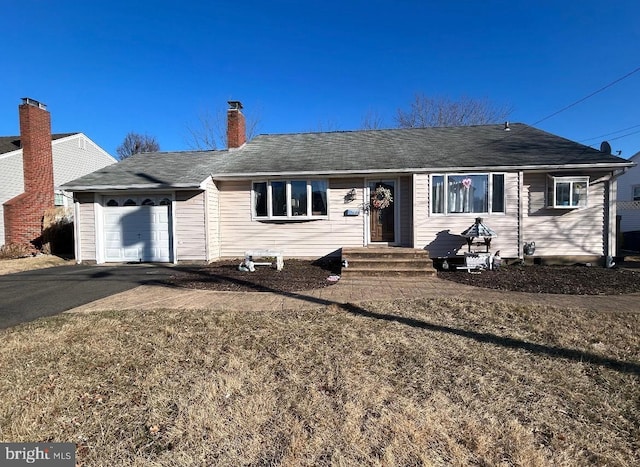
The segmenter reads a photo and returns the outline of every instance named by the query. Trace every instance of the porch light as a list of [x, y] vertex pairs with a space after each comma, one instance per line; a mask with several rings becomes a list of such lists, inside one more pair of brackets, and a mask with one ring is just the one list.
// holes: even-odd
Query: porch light
[[351, 202], [355, 200], [357, 195], [356, 190], [357, 189], [353, 188], [351, 190], [347, 192], [347, 193], [344, 197], [344, 202], [347, 203]]

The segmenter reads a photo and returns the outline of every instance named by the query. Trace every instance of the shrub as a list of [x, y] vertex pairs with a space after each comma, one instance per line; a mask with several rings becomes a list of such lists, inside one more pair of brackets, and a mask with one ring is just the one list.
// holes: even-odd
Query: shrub
[[35, 247], [31, 244], [24, 244], [13, 243], [9, 244], [6, 244], [0, 247], [0, 259], [13, 259], [22, 258], [26, 257], [31, 256], [36, 253]]
[[71, 209], [67, 208], [58, 207], [46, 210], [43, 221], [43, 232], [41, 237], [42, 251], [47, 254], [66, 254], [73, 253], [74, 249], [73, 224], [73, 213]]

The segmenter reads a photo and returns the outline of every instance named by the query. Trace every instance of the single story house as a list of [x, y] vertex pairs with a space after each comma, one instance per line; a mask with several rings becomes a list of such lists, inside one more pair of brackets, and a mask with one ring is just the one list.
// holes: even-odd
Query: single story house
[[[535, 256], [607, 257], [616, 254], [615, 218], [616, 175], [633, 163], [524, 124], [259, 135], [246, 143], [241, 103], [234, 101], [228, 111], [228, 151], [143, 153], [65, 184], [63, 189], [74, 192], [76, 215], [76, 257], [78, 262], [156, 261], [161, 262], [204, 261], [242, 257], [246, 250], [264, 248], [281, 250], [286, 257], [313, 258], [340, 254], [342, 248], [375, 245], [399, 246], [428, 250], [432, 258], [460, 255], [466, 250], [466, 239], [459, 235], [479, 217], [497, 234], [491, 245], [504, 258], [522, 258], [525, 243], [536, 242]], [[377, 210], [381, 200], [389, 206]]]
[[19, 108], [20, 136], [0, 136], [0, 247], [6, 243], [28, 243], [40, 236], [42, 229], [42, 219], [46, 210], [55, 206], [72, 207], [72, 195], [56, 188], [67, 182], [116, 162], [114, 158], [82, 133], [51, 134], [51, 116], [44, 104], [29, 98], [24, 98]]
[[[618, 179], [617, 202], [617, 212], [620, 219], [619, 230], [623, 239], [622, 246], [625, 250], [640, 251], [640, 166], [636, 165], [626, 170]], [[638, 152], [628, 160], [637, 164], [640, 162], [640, 152]]]

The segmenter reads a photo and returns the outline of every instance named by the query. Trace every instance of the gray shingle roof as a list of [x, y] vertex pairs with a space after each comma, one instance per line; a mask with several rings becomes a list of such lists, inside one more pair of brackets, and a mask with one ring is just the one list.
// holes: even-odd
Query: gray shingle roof
[[511, 131], [505, 131], [502, 125], [432, 128], [375, 130], [342, 132], [259, 135], [240, 149], [227, 151], [180, 152], [141, 154], [66, 184], [64, 188], [80, 190], [141, 187], [155, 188], [168, 187], [197, 187], [211, 174], [216, 178], [247, 177], [262, 175], [312, 174], [316, 175], [394, 172], [423, 172], [443, 170], [506, 169], [537, 169], [604, 167], [610, 168], [632, 165], [628, 161], [523, 124], [511, 124]]
[[227, 151], [186, 151], [184, 152], [165, 152], [136, 154], [116, 164], [111, 165], [62, 185], [63, 188], [70, 191], [111, 189], [152, 188], [197, 188], [219, 165]]
[[[17, 150], [21, 148], [20, 140], [20, 136], [2, 136], [0, 139], [0, 154], [3, 154]], [[52, 134], [52, 140], [64, 138], [78, 133], [65, 133], [63, 134]]]
[[505, 131], [502, 125], [432, 128], [402, 129], [258, 136], [227, 160], [222, 174], [291, 173], [299, 172], [312, 173], [396, 171], [426, 171], [431, 170], [512, 167], [537, 167], [575, 165], [617, 164], [626, 162], [625, 160], [523, 124], [511, 124], [511, 131]]

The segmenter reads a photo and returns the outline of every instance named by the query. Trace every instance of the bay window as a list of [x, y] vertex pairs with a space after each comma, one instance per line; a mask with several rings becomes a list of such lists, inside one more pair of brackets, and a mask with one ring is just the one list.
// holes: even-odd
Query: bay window
[[326, 217], [328, 212], [327, 207], [327, 198], [328, 184], [326, 180], [273, 180], [253, 182], [252, 191], [252, 209], [254, 218], [279, 219], [302, 219], [307, 218]]
[[504, 174], [445, 174], [443, 175], [432, 175], [431, 180], [431, 212], [435, 214], [489, 213], [505, 213], [504, 191], [505, 187]]

